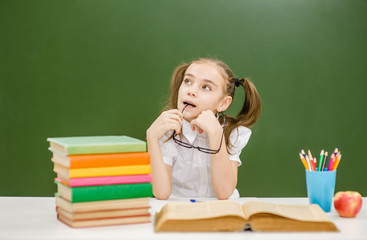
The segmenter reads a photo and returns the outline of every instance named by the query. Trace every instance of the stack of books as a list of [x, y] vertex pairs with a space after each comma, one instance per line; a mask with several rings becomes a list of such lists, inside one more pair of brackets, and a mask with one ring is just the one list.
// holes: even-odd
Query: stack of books
[[150, 222], [149, 199], [152, 195], [150, 157], [146, 150], [146, 142], [127, 136], [92, 136], [88, 137], [71, 137], [49, 138], [50, 146], [49, 150], [53, 153], [52, 160], [54, 164], [54, 171], [57, 175], [54, 182], [57, 184], [56, 203], [57, 216], [59, 220], [72, 227], [88, 227]]

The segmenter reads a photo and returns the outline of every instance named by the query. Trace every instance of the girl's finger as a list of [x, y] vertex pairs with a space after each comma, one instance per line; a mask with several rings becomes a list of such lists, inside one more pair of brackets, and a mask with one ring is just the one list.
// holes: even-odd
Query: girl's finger
[[182, 124], [182, 120], [181, 117], [175, 114], [173, 114], [169, 116], [170, 118], [171, 119], [176, 121], [181, 125]]
[[171, 109], [164, 112], [168, 114], [173, 114], [178, 116], [182, 119], [180, 120], [183, 120], [183, 114], [179, 111], [176, 109]]
[[200, 135], [201, 133], [202, 135], [203, 131], [200, 127], [197, 127], [197, 129]]
[[176, 114], [167, 112], [164, 112], [161, 116], [160, 118], [163, 125], [168, 124], [173, 120], [174, 121], [178, 122], [180, 125], [182, 122], [182, 120], [180, 116]]
[[168, 126], [170, 127], [168, 128], [176, 131], [176, 133], [180, 133], [181, 131], [182, 126], [181, 123], [173, 119], [169, 122]]
[[190, 126], [193, 132], [194, 130], [195, 132], [196, 120], [196, 119], [195, 119], [190, 122]]
[[191, 120], [190, 126], [193, 131], [195, 131], [195, 129], [197, 129], [200, 135], [203, 131], [198, 125], [198, 121], [196, 119], [192, 121]]

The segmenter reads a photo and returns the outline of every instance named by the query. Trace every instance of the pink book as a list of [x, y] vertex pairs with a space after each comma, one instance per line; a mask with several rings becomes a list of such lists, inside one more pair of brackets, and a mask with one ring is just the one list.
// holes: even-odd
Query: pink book
[[58, 174], [57, 178], [55, 180], [64, 184], [71, 187], [91, 186], [102, 185], [127, 184], [138, 183], [147, 183], [152, 181], [152, 175], [150, 174], [136, 175], [131, 175], [109, 176], [93, 177], [71, 178], [67, 179]]

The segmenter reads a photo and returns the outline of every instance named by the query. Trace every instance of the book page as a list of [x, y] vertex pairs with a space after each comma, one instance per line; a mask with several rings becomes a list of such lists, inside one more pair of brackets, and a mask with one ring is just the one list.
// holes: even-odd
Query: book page
[[198, 219], [213, 218], [222, 216], [226, 216], [230, 215], [237, 216], [244, 218], [244, 215], [240, 204], [236, 202], [229, 200], [218, 200], [220, 201], [215, 201], [199, 203], [169, 203], [164, 207], [167, 207], [166, 216], [169, 219]]
[[310, 205], [304, 204], [306, 205], [296, 205], [276, 204], [264, 202], [254, 201], [245, 202], [242, 206], [246, 216], [248, 218], [255, 214], [260, 213], [268, 213], [281, 216], [292, 219], [304, 221], [315, 221], [319, 222], [330, 221], [329, 217], [326, 214], [319, 206], [315, 204]]

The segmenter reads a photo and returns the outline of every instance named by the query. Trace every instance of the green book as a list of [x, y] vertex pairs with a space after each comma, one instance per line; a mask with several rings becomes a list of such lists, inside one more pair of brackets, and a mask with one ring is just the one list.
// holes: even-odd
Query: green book
[[128, 199], [133, 198], [152, 197], [152, 183], [123, 184], [117, 185], [101, 185], [97, 186], [77, 187], [69, 187], [61, 183], [56, 182], [58, 187], [58, 194], [72, 203], [77, 202], [100, 201], [105, 200]]
[[69, 155], [84, 154], [92, 154], [113, 153], [136, 152], [146, 152], [146, 142], [138, 139], [127, 136], [83, 136], [79, 137], [67, 137], [49, 138], [46, 140], [50, 142], [50, 146], [49, 150]]

